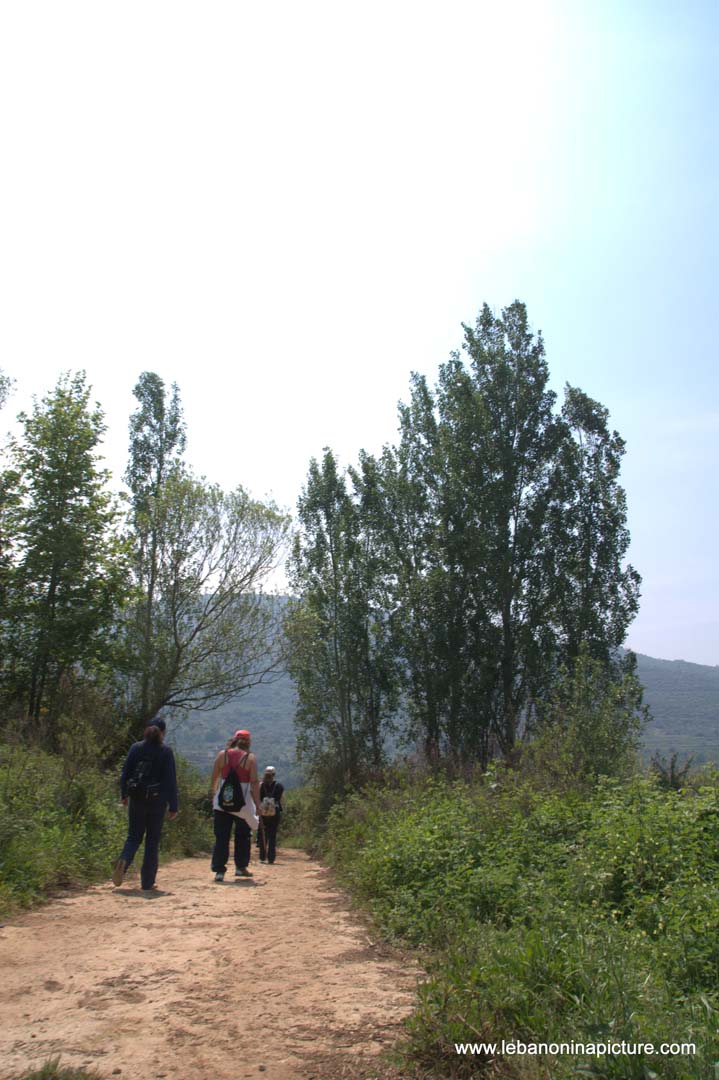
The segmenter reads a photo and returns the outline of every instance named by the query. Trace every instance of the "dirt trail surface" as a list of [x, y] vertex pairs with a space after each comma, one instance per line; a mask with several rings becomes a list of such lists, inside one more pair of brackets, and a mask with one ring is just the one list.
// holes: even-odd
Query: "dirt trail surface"
[[139, 879], [131, 877], [117, 890], [110, 883], [65, 896], [0, 927], [0, 1077], [16, 1077], [59, 1055], [63, 1065], [90, 1068], [109, 1079], [114, 1073], [126, 1080], [239, 1080], [267, 1075], [285, 1080], [398, 1076], [377, 1054], [398, 1038], [402, 1018], [411, 1010], [418, 973], [407, 961], [371, 941], [324, 869], [301, 852], [282, 850], [272, 867], [252, 861], [253, 878], [212, 882], [208, 858], [185, 859], [159, 868], [158, 892], [149, 898], [139, 890]]

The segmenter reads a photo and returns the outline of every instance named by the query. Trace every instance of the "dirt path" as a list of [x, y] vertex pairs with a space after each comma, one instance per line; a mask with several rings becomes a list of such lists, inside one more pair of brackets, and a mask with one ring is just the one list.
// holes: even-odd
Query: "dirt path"
[[268, 1075], [285, 1080], [395, 1076], [376, 1055], [398, 1037], [401, 1018], [410, 1011], [418, 972], [373, 942], [321, 867], [301, 852], [282, 850], [274, 867], [253, 862], [254, 878], [213, 884], [208, 858], [186, 859], [160, 868], [157, 896], [145, 897], [132, 877], [118, 890], [109, 883], [55, 900], [40, 910], [14, 919], [0, 929], [0, 1077], [16, 1076], [59, 1054], [62, 1064], [89, 1067], [108, 1079], [118, 1073], [125, 1080], [240, 1080]]

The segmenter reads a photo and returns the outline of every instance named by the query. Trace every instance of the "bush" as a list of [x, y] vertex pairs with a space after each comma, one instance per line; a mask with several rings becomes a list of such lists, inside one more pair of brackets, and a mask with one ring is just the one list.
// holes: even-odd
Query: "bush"
[[[717, 976], [719, 969], [719, 796], [713, 779], [697, 792], [662, 791], [653, 779], [602, 780], [592, 788], [546, 791], [520, 773], [496, 772], [478, 784], [433, 779], [390, 788], [373, 787], [334, 808], [324, 842], [327, 857], [389, 936], [423, 946], [430, 972], [408, 1032], [411, 1060], [459, 1077], [490, 1068], [487, 1062], [457, 1056], [453, 1044], [473, 1039], [595, 1042], [603, 1038], [632, 1042], [694, 1041], [697, 1057], [561, 1057], [544, 1063], [553, 1078], [587, 1075], [614, 1080], [703, 1077], [719, 1055]], [[502, 1075], [544, 1076], [535, 1060], [514, 1058], [496, 1066]]]
[[[109, 877], [110, 867], [125, 841], [128, 814], [119, 801], [118, 775], [103, 773], [94, 765], [46, 752], [41, 747], [24, 748], [6, 745], [0, 747], [0, 911], [29, 905], [59, 886], [87, 883]], [[200, 798], [201, 784], [188, 765], [181, 760], [177, 762], [181, 812], [177, 819], [164, 825], [161, 847], [162, 857], [188, 855], [207, 846], [211, 831], [196, 805]]]

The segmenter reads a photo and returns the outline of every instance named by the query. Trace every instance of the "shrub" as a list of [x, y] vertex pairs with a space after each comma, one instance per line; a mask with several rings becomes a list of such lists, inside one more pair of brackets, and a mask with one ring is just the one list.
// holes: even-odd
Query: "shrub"
[[[127, 815], [119, 800], [118, 775], [104, 773], [90, 763], [52, 754], [39, 747], [25, 748], [6, 745], [0, 747], [0, 912], [33, 903], [58, 886], [87, 883], [109, 877], [111, 862], [117, 857], [126, 836]], [[202, 785], [189, 766], [180, 759], [178, 766], [181, 814], [163, 829], [161, 848], [163, 857], [190, 854], [207, 846], [211, 831], [196, 806]]]
[[[602, 1038], [632, 1042], [695, 1041], [697, 1057], [562, 1057], [543, 1063], [553, 1078], [587, 1075], [614, 1080], [646, 1080], [654, 1076], [690, 1080], [708, 1075], [709, 1063], [719, 1060], [717, 973], [719, 969], [719, 808], [717, 784], [710, 782], [697, 792], [662, 791], [653, 779], [601, 780], [592, 787], [547, 791], [521, 774], [498, 771], [478, 784], [431, 779], [401, 787], [371, 787], [333, 808], [324, 844], [328, 859], [389, 936], [423, 946], [430, 972], [409, 1028], [408, 1052], [415, 1063], [459, 1076], [489, 1069], [489, 1063], [456, 1055], [453, 1044], [471, 1039], [596, 1042]], [[492, 1066], [504, 1075], [538, 1076], [539, 1063], [517, 1058]]]

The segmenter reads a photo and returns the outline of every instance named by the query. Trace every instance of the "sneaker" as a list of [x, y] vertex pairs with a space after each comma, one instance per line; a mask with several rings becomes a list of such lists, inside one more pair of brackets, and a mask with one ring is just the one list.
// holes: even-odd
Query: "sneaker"
[[262, 863], [266, 863], [267, 860], [264, 858], [260, 858], [260, 862]]
[[224, 876], [225, 876], [224, 872], [216, 872], [215, 874], [214, 881], [217, 883], [222, 883], [224, 880]]
[[246, 867], [236, 869], [235, 873], [235, 877], [253, 877], [252, 872]]
[[116, 860], [113, 867], [112, 880], [114, 885], [118, 887], [123, 883], [125, 874], [127, 869], [127, 862], [121, 857]]

